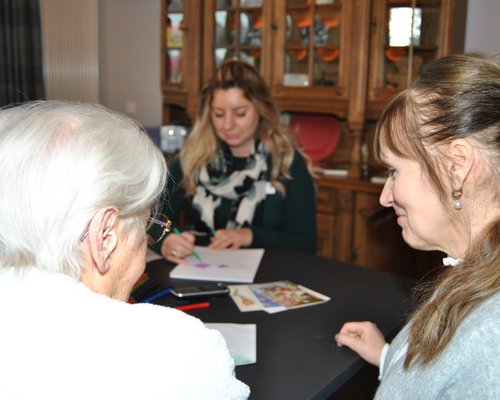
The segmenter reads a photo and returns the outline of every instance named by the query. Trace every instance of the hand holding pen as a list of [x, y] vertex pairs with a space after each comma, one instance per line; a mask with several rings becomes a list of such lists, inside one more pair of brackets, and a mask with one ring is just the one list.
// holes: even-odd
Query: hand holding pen
[[164, 241], [162, 245], [161, 252], [164, 257], [169, 261], [175, 263], [186, 263], [185, 258], [193, 254], [196, 258], [194, 246], [195, 244], [195, 236], [189, 232], [186, 231], [182, 232], [177, 229], [178, 228], [173, 227], [172, 232], [173, 234], [168, 235]]

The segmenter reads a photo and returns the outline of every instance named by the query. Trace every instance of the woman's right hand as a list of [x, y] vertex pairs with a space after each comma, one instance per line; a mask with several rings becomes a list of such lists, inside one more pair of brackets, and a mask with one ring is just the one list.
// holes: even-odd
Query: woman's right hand
[[182, 232], [180, 235], [173, 233], [169, 234], [164, 241], [161, 248], [161, 254], [169, 261], [173, 263], [185, 263], [184, 258], [190, 255], [194, 252], [195, 236], [188, 232]]
[[349, 322], [344, 324], [340, 331], [335, 335], [335, 339], [339, 347], [346, 346], [348, 347], [357, 353], [368, 362], [376, 366], [379, 366], [381, 353], [386, 342], [383, 335], [374, 323], [370, 322]]

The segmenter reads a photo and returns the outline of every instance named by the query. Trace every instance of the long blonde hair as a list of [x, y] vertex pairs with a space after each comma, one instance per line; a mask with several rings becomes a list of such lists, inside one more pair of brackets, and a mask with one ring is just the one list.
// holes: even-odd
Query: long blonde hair
[[285, 194], [285, 189], [279, 178], [291, 178], [289, 172], [297, 146], [288, 131], [281, 126], [279, 111], [264, 80], [254, 68], [247, 63], [237, 60], [231, 60], [225, 62], [218, 67], [211, 79], [202, 91], [198, 116], [193, 128], [180, 153], [181, 165], [184, 176], [183, 182], [187, 195], [193, 195], [196, 190], [196, 177], [199, 170], [214, 159], [219, 147], [219, 143], [210, 119], [210, 108], [215, 90], [219, 89], [240, 88], [247, 99], [253, 103], [260, 117], [256, 135], [271, 153], [272, 166], [270, 175], [272, 184], [280, 193]]
[[[440, 195], [441, 200], [453, 212], [450, 194], [443, 181], [442, 155], [428, 150], [434, 145], [450, 143], [457, 138], [473, 138], [486, 159], [490, 174], [486, 175], [476, 188], [477, 196], [484, 192], [485, 187], [493, 191], [493, 199], [497, 204], [499, 199], [500, 141], [500, 62], [492, 57], [478, 54], [447, 56], [430, 64], [410, 89], [401, 93], [392, 100], [379, 120], [375, 140], [375, 151], [380, 159], [380, 139], [395, 155], [417, 161]], [[405, 369], [415, 362], [425, 365], [437, 358], [449, 343], [459, 326], [473, 308], [498, 292], [500, 288], [499, 262], [500, 258], [500, 219], [496, 215], [471, 242], [462, 264], [458, 267], [445, 269], [436, 282], [419, 287], [420, 293], [425, 300], [410, 318], [409, 348], [405, 362]]]

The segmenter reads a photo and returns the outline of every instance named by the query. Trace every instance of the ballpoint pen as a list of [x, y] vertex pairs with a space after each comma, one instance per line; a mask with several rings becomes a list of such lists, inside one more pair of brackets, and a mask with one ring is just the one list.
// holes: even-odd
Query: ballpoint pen
[[[201, 262], [202, 260], [197, 251], [195, 249], [192, 254], [197, 260]], [[181, 234], [181, 233], [179, 229], [175, 227], [173, 227], [173, 231], [175, 234], [180, 236]]]

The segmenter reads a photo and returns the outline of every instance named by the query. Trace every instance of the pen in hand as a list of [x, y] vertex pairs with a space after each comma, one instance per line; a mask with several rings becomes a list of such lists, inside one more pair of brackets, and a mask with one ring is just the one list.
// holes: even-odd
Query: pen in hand
[[[202, 260], [197, 251], [195, 249], [192, 254], [197, 260], [201, 262]], [[181, 233], [179, 229], [175, 227], [173, 227], [173, 231], [175, 234], [180, 236], [181, 234]]]

